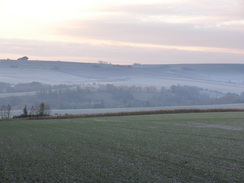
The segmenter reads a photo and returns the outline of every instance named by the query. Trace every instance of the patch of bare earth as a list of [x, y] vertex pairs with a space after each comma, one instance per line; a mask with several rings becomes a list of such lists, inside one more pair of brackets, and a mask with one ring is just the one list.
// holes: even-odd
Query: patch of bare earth
[[242, 127], [238, 127], [223, 125], [217, 125], [203, 124], [197, 124], [196, 123], [197, 127], [208, 128], [215, 128], [229, 130], [241, 131], [244, 129]]

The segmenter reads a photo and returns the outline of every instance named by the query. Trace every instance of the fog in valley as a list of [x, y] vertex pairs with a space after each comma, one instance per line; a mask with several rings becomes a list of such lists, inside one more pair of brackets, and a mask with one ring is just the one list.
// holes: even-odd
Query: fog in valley
[[162, 107], [160, 108], [185, 106], [192, 108], [201, 105], [213, 105], [239, 104], [239, 109], [244, 101], [244, 65], [240, 64], [191, 64], [169, 65], [144, 65], [136, 63], [132, 65], [115, 65], [102, 61], [95, 63], [79, 63], [57, 62], [38, 61], [16, 60], [0, 60], [0, 102], [1, 106], [11, 106], [11, 110], [20, 112], [26, 105], [28, 111], [34, 106], [44, 103], [49, 106], [52, 114], [56, 113], [74, 113], [78, 109], [106, 109], [139, 108], [141, 109], [151, 107]]
[[151, 182], [244, 182], [243, 154], [244, 150], [244, 12], [244, 0], [197, 1], [189, 0], [72, 0], [68, 1], [50, 0], [35, 1], [31, 0], [0, 0], [0, 153], [0, 183], [11, 182]]

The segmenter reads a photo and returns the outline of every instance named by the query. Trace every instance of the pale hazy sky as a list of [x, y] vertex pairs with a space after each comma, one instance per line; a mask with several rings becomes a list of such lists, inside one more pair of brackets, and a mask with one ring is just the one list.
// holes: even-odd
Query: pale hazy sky
[[10, 58], [15, 59], [26, 55], [32, 60], [54, 60], [92, 62], [97, 62], [101, 60], [117, 64], [131, 64], [135, 63], [150, 64], [185, 63], [244, 63], [244, 0], [220, 0], [216, 1], [210, 0], [64, 0], [42, 0], [38, 1], [32, 0], [0, 0], [0, 59]]

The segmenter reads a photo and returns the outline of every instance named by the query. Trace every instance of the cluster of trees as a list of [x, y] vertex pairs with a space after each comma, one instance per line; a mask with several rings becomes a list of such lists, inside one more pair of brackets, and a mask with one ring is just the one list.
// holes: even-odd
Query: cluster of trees
[[104, 65], [112, 64], [106, 61], [100, 61], [97, 63], [102, 64], [106, 64]]
[[19, 61], [27, 61], [29, 58], [26, 56], [24, 56], [17, 59]]
[[95, 85], [87, 86], [83, 85], [79, 86], [63, 86], [62, 88], [42, 90], [36, 92], [36, 95], [17, 97], [0, 98], [0, 104], [8, 104], [12, 105], [14, 109], [21, 109], [25, 105], [30, 106], [26, 115], [40, 115], [40, 107], [31, 105], [34, 103], [38, 104], [45, 100], [52, 108], [59, 109], [69, 109], [92, 108], [106, 108], [129, 107], [153, 107], [162, 106], [185, 105], [200, 105], [221, 104], [240, 103], [244, 103], [244, 92], [240, 95], [231, 93], [223, 94], [223, 93], [218, 97], [213, 97], [205, 93], [210, 92], [197, 87], [189, 86], [174, 85], [169, 88], [161, 87], [163, 88], [132, 86], [117, 86], [110, 84], [105, 85]]
[[[17, 58], [17, 61], [28, 61], [29, 58], [26, 56], [22, 56], [24, 57]], [[6, 61], [4, 60], [11, 61], [15, 61], [15, 59], [12, 59], [8, 58], [6, 59], [0, 59], [1, 60]]]
[[49, 90], [62, 89], [70, 87], [71, 86], [65, 85], [53, 85], [43, 84], [39, 82], [24, 83], [20, 83], [15, 85], [12, 85], [8, 83], [0, 82], [0, 93], [8, 93], [21, 92], [25, 92], [38, 91]]
[[220, 97], [211, 97], [202, 89], [197, 87], [189, 86], [174, 85], [169, 88], [162, 87], [160, 90], [155, 87], [125, 86], [116, 86], [109, 84], [107, 85], [102, 85], [91, 87], [81, 87], [77, 86], [71, 90], [60, 90], [40, 92], [37, 96], [33, 97], [33, 101], [35, 98], [39, 98], [39, 100], [46, 100], [52, 107], [61, 109], [84, 108], [105, 108], [128, 107], [151, 107], [162, 106], [185, 105], [198, 105], [236, 103], [244, 103], [244, 93], [239, 95], [230, 93], [224, 94]]
[[23, 113], [19, 116], [15, 116], [15, 118], [31, 117], [45, 116], [49, 116], [50, 114], [50, 107], [46, 104], [43, 102], [42, 102], [38, 105], [32, 105], [29, 109], [26, 104], [23, 109]]
[[[46, 104], [43, 102], [42, 102], [38, 105], [32, 105], [29, 109], [26, 104], [23, 109], [23, 113], [19, 116], [14, 116], [14, 118], [34, 117], [45, 116], [49, 116], [50, 114], [50, 107]], [[0, 115], [1, 119], [7, 119], [11, 118], [11, 114], [12, 106], [9, 104], [5, 105], [2, 105], [0, 108]]]
[[2, 105], [0, 108], [0, 115], [2, 119], [10, 118], [11, 114], [12, 106], [8, 104], [9, 105]]

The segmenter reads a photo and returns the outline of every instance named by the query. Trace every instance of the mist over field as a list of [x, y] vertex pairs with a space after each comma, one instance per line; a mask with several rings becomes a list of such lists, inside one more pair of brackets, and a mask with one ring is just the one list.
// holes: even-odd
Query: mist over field
[[36, 82], [53, 85], [64, 84], [68, 85], [73, 84], [104, 84], [127, 85], [146, 86], [165, 87], [169, 87], [173, 85], [181, 85], [196, 86], [201, 88], [223, 92], [230, 92], [239, 93], [243, 92], [244, 86], [244, 64], [185, 64], [163, 65], [143, 65], [139, 64], [129, 65], [115, 65], [100, 61], [99, 63], [81, 63], [34, 61], [22, 61], [0, 60], [0, 81], [3, 82], [12, 84]]
[[184, 0], [72, 0], [67, 1], [51, 0], [34, 1], [30, 0], [0, 0], [0, 167], [0, 183], [17, 182], [137, 182], [141, 183], [150, 182], [156, 183], [169, 182], [244, 182], [244, 73], [244, 0], [200, 0], [202, 1]]
[[11, 105], [12, 109], [17, 110], [21, 110], [26, 104], [29, 108], [42, 102], [50, 106], [52, 110], [62, 110], [111, 108], [134, 108], [178, 106], [186, 106], [226, 104], [239, 104], [244, 103], [244, 64], [192, 64], [158, 65], [145, 65], [137, 63], [130, 65], [116, 65], [103, 61], [96, 63], [84, 63], [36, 61], [18, 60], [0, 60], [0, 101], [2, 105]]

